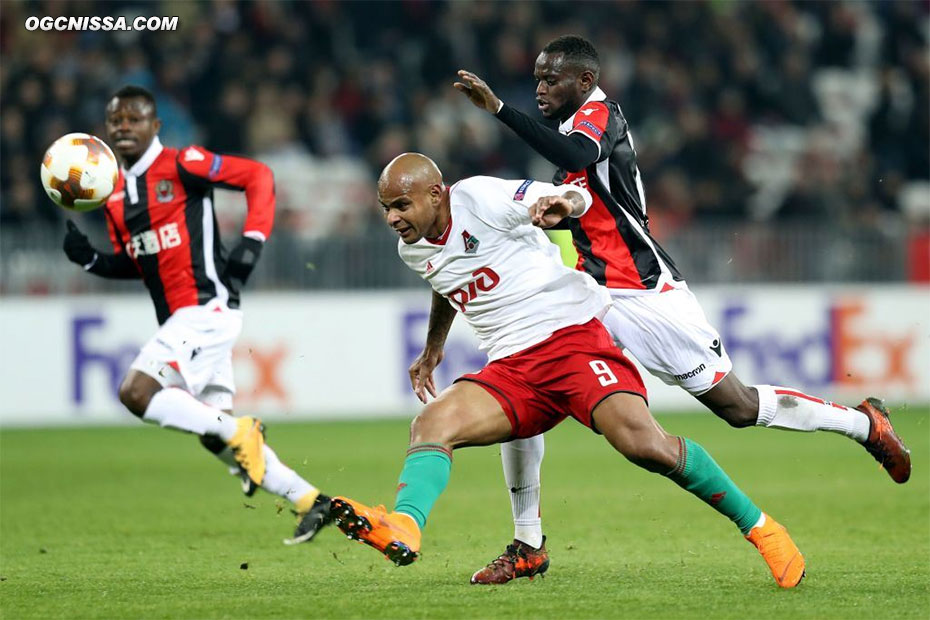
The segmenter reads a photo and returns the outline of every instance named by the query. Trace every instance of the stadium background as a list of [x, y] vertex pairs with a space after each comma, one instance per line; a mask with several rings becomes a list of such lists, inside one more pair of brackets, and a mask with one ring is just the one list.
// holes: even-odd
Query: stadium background
[[[6, 617], [637, 617], [921, 617], [930, 610], [927, 404], [930, 400], [930, 203], [928, 151], [928, 2], [132, 2], [3, 2], [0, 7], [0, 614]], [[450, 181], [471, 174], [548, 178], [552, 168], [450, 87], [458, 68], [474, 70], [504, 99], [534, 115], [532, 64], [543, 43], [567, 31], [588, 35], [601, 51], [604, 89], [622, 105], [634, 131], [654, 233], [669, 250], [720, 332], [743, 381], [791, 385], [850, 403], [872, 392], [893, 400], [896, 426], [913, 450], [914, 474], [907, 486], [895, 487], [862, 450], [836, 435], [731, 430], [679, 390], [648, 382], [652, 407], [667, 430], [698, 439], [752, 496], [790, 528], [809, 561], [809, 576], [797, 591], [778, 593], [762, 563], [726, 522], [665, 481], [630, 467], [578, 425], [564, 423], [547, 438], [543, 502], [553, 564], [546, 579], [490, 590], [467, 587], [468, 575], [499, 552], [512, 533], [496, 448], [457, 451], [453, 480], [430, 518], [422, 563], [396, 571], [367, 549], [325, 530], [313, 544], [283, 550], [278, 541], [294, 527], [286, 510], [265, 493], [243, 501], [233, 481], [189, 437], [140, 424], [116, 402], [115, 387], [135, 353], [156, 327], [151, 304], [139, 282], [113, 283], [89, 276], [66, 260], [60, 248], [66, 214], [43, 196], [37, 168], [45, 146], [66, 131], [103, 133], [102, 112], [108, 94], [125, 83], [140, 83], [156, 92], [165, 143], [247, 154], [271, 165], [277, 177], [278, 211], [275, 230], [244, 296], [245, 329], [236, 352], [237, 411], [264, 415], [277, 452], [322, 490], [390, 503], [414, 401], [404, 371], [423, 340], [429, 293], [395, 256], [395, 238], [380, 222], [372, 185], [380, 167], [398, 152], [417, 148], [435, 157]], [[27, 15], [179, 15], [178, 32], [26, 32]], [[442, 384], [483, 362], [466, 327], [456, 323], [438, 381]], [[233, 239], [245, 208], [240, 196], [224, 192], [219, 201], [224, 234]], [[75, 218], [101, 247], [106, 243], [102, 216], [92, 213]]]

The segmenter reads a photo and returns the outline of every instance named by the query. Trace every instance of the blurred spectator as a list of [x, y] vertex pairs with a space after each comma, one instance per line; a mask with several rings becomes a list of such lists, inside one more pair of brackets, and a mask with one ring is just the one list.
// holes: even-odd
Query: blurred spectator
[[[900, 216], [898, 193], [911, 181], [930, 178], [930, 65], [927, 3], [904, 0], [885, 2], [502, 2], [245, 2], [219, 0], [209, 3], [166, 3], [166, 13], [180, 15], [180, 28], [173, 33], [25, 32], [21, 23], [36, 4], [5, 2], [0, 24], [2, 110], [0, 125], [0, 221], [5, 229], [57, 225], [63, 214], [44, 200], [36, 171], [44, 148], [58, 135], [72, 131], [99, 132], [105, 97], [128, 81], [155, 89], [166, 143], [200, 142], [216, 151], [293, 157], [303, 162], [326, 158], [367, 169], [369, 179], [400, 151], [420, 149], [436, 158], [451, 180], [478, 173], [512, 176], [547, 175], [545, 166], [508, 133], [462, 106], [450, 86], [457, 68], [475, 70], [510, 104], [535, 114], [532, 71], [537, 51], [552, 37], [574, 31], [593, 39], [602, 56], [604, 88], [621, 104], [634, 136], [649, 207], [663, 239], [707, 220], [735, 223], [774, 217], [826, 222], [868, 221], [883, 226]], [[317, 201], [306, 199], [287, 206], [307, 214], [288, 214], [289, 223], [315, 222], [312, 237], [358, 234], [357, 209], [369, 215], [371, 204], [344, 204], [342, 218], [312, 213]], [[54, 4], [56, 12], [116, 15], [140, 10], [134, 3], [92, 2]], [[829, 100], [815, 87], [826, 71], [843, 77]], [[790, 142], [778, 137], [789, 136], [799, 147], [759, 151]], [[777, 158], [777, 165], [751, 165], [760, 158]]]

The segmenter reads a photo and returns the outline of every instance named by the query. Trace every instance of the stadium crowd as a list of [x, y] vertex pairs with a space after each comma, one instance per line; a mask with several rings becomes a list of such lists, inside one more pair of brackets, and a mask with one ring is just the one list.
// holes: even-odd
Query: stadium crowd
[[[484, 78], [504, 101], [535, 115], [533, 63], [544, 42], [572, 31], [590, 37], [602, 54], [602, 88], [622, 106], [634, 134], [655, 234], [665, 240], [695, 224], [713, 221], [805, 222], [863, 231], [924, 226], [930, 209], [930, 128], [930, 59], [927, 2], [440, 2], [405, 0], [394, 2], [216, 2], [4, 3], [0, 26], [2, 108], [0, 112], [0, 222], [6, 230], [43, 225], [60, 229], [63, 214], [43, 197], [37, 167], [44, 148], [61, 134], [81, 130], [102, 134], [102, 109], [109, 93], [129, 82], [155, 91], [166, 144], [201, 143], [215, 151], [324, 161], [336, 158], [361, 162], [371, 176], [395, 155], [408, 149], [426, 152], [440, 162], [449, 180], [480, 173], [548, 178], [552, 168], [488, 115], [475, 109], [451, 87], [457, 69], [466, 68]], [[179, 15], [177, 32], [26, 32], [23, 20], [34, 14]], [[378, 214], [371, 194], [359, 193], [358, 202], [369, 206], [366, 217], [331, 218], [321, 233], [350, 237], [370, 228]], [[282, 221], [310, 221], [292, 215], [315, 207], [305, 196], [279, 205]], [[358, 204], [345, 204], [345, 212], [359, 212]]]

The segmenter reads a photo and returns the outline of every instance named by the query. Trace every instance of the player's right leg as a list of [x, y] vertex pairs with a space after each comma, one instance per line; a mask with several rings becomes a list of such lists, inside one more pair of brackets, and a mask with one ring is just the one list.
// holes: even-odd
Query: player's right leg
[[784, 528], [765, 514], [740, 490], [702, 447], [692, 440], [667, 434], [652, 417], [643, 399], [636, 394], [616, 393], [601, 401], [591, 414], [592, 424], [602, 433], [612, 446], [629, 460], [643, 468], [669, 478], [683, 488], [701, 499], [736, 524], [744, 536], [755, 545], [762, 555], [779, 586], [787, 588], [797, 586], [804, 574], [804, 559]]
[[397, 488], [394, 510], [388, 513], [384, 506], [371, 507], [345, 497], [335, 497], [332, 501], [332, 514], [338, 527], [350, 537], [372, 546], [398, 565], [410, 564], [419, 556], [422, 529], [434, 504], [447, 485], [451, 471], [452, 450], [460, 447], [492, 444], [508, 439], [514, 431], [511, 422], [499, 403], [485, 388], [468, 380], [454, 384], [424, 408], [412, 423], [409, 447]]

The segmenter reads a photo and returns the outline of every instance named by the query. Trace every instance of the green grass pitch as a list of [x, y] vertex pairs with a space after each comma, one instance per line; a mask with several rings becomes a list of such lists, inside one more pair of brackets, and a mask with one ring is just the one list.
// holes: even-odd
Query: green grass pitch
[[[331, 527], [310, 544], [285, 548], [280, 540], [292, 530], [293, 520], [279, 500], [263, 493], [245, 500], [236, 483], [191, 437], [151, 427], [57, 430], [4, 430], [0, 438], [0, 616], [7, 618], [443, 618], [455, 617], [572, 618], [631, 617], [901, 618], [930, 616], [930, 410], [898, 408], [893, 421], [912, 449], [914, 473], [908, 484], [896, 486], [860, 446], [833, 434], [799, 434], [759, 429], [734, 430], [707, 414], [659, 417], [666, 430], [699, 440], [751, 497], [788, 528], [807, 558], [807, 579], [793, 591], [779, 591], [756, 551], [727, 520], [664, 478], [641, 471], [614, 454], [605, 441], [570, 420], [549, 434], [543, 472], [543, 517], [553, 563], [547, 576], [491, 588], [468, 585], [469, 575], [500, 552], [513, 533], [497, 447], [466, 449], [455, 454], [452, 477], [425, 530], [422, 560], [397, 569], [369, 547], [347, 540]], [[279, 455], [325, 491], [390, 505], [408, 437], [406, 420], [269, 425], [268, 439]]]

